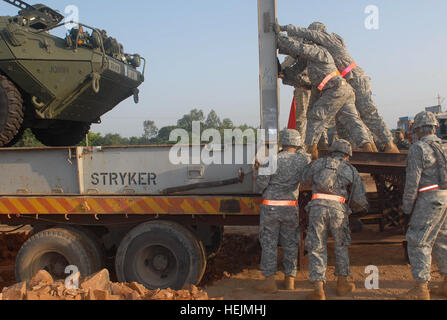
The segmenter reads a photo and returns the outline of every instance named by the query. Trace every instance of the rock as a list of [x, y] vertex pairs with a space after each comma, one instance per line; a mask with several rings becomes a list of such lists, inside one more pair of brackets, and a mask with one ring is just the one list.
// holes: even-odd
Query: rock
[[44, 270], [39, 270], [31, 280], [28, 285], [28, 288], [33, 288], [40, 285], [49, 285], [53, 284], [53, 279], [51, 275], [46, 271]]
[[104, 301], [109, 300], [110, 292], [106, 290], [95, 290], [94, 289], [93, 294], [95, 300], [100, 300]]
[[107, 269], [104, 269], [93, 275], [86, 278], [82, 283], [80, 287], [85, 290], [91, 289], [92, 290], [108, 290], [110, 285], [110, 280], [109, 273]]
[[149, 290], [147, 289], [142, 285], [136, 282], [133, 282], [128, 285], [129, 288], [135, 291], [141, 296], [142, 296], [146, 295]]
[[150, 298], [153, 300], [173, 300], [174, 296], [174, 294], [169, 290], [161, 290], [157, 292]]
[[111, 283], [110, 288], [111, 286], [111, 291], [112, 295], [116, 295], [121, 297], [122, 299], [131, 300], [135, 300], [139, 298], [140, 296], [136, 291], [123, 284], [115, 283]]
[[7, 288], [4, 288], [2, 292], [3, 296], [3, 300], [24, 300], [24, 299], [26, 295], [26, 291], [27, 285], [26, 287], [26, 282], [22, 282]]

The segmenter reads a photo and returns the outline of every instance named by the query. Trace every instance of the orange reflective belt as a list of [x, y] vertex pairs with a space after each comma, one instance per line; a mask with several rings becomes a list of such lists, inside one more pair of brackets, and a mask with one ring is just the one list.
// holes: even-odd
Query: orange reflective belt
[[339, 71], [334, 71], [334, 72], [325, 77], [324, 79], [318, 87], [319, 90], [322, 91], [328, 82], [333, 78], [341, 74], [340, 73]]
[[431, 186], [427, 186], [419, 189], [419, 193], [423, 193], [426, 192], [440, 189], [440, 186], [438, 185], [429, 185]]
[[346, 203], [346, 199], [344, 197], [332, 195], [324, 194], [314, 194], [312, 198], [312, 200], [325, 200], [336, 201], [344, 204]]
[[355, 62], [353, 63], [344, 70], [341, 74], [343, 78], [345, 78], [347, 74], [348, 74], [357, 67], [357, 65]]
[[298, 205], [298, 201], [283, 201], [269, 200], [265, 200], [261, 203], [264, 205], [271, 206], [296, 206]]

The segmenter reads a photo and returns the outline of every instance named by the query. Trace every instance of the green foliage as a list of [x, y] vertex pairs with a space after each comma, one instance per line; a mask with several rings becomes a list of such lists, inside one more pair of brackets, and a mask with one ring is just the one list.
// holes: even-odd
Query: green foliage
[[[235, 127], [231, 119], [227, 118], [221, 120], [217, 113], [213, 110], [205, 117], [203, 110], [194, 109], [177, 121], [177, 125], [166, 126], [158, 129], [154, 120], [146, 120], [143, 124], [143, 133], [141, 137], [134, 137], [126, 138], [116, 133], [109, 133], [104, 136], [102, 134], [90, 132], [88, 135], [88, 146], [117, 146], [128, 145], [132, 146], [141, 145], [157, 145], [174, 144], [179, 141], [169, 141], [170, 135], [173, 130], [178, 129], [186, 130], [190, 137], [192, 136], [192, 123], [197, 120], [201, 125], [201, 133], [207, 129], [214, 129], [218, 130], [223, 140], [224, 137], [224, 130], [229, 129], [239, 129], [243, 132], [248, 129], [257, 130], [245, 124], [237, 127]], [[44, 147], [35, 137], [30, 129], [26, 129], [21, 139], [14, 147]], [[78, 145], [81, 146], [86, 146], [85, 140]]]

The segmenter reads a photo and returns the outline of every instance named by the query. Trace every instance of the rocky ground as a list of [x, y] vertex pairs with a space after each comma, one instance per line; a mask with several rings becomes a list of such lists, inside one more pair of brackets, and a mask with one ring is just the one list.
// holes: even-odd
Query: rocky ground
[[[308, 263], [305, 258], [303, 271], [300, 271], [296, 279], [296, 291], [282, 290], [283, 273], [278, 272], [277, 280], [280, 291], [274, 295], [258, 292], [255, 288], [263, 278], [258, 268], [261, 250], [257, 238], [257, 228], [227, 228], [223, 245], [218, 255], [208, 262], [207, 270], [199, 288], [190, 287], [180, 291], [166, 290], [147, 290], [138, 284], [121, 284], [110, 282], [108, 271], [104, 270], [92, 278], [81, 279], [81, 290], [66, 290], [62, 282], [51, 279], [44, 273], [37, 275], [34, 281], [14, 285], [13, 265], [16, 253], [20, 246], [28, 236], [26, 232], [0, 236], [0, 291], [5, 287], [2, 298], [31, 299], [80, 300], [86, 299], [137, 300], [193, 300], [212, 299], [239, 300], [302, 300], [313, 289], [308, 282]], [[352, 272], [352, 277], [358, 289], [346, 298], [336, 297], [335, 288], [333, 245], [329, 244], [327, 299], [378, 300], [391, 300], [406, 292], [413, 285], [410, 268], [406, 261], [403, 246], [396, 240], [400, 237], [377, 241], [377, 243], [358, 241], [350, 249]], [[369, 274], [365, 273], [365, 267], [374, 264], [379, 270], [379, 290], [369, 290], [365, 288], [365, 281]], [[437, 285], [442, 280], [435, 265], [432, 272], [433, 280], [432, 285]], [[431, 299], [443, 299], [433, 295]]]

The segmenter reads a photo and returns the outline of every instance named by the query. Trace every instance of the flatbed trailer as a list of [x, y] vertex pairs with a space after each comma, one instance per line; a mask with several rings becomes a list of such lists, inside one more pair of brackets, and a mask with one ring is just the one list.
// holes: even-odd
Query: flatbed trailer
[[[254, 183], [256, 176], [251, 163], [234, 165], [175, 165], [175, 178], [169, 175], [174, 171], [169, 161], [171, 146], [93, 148], [89, 147], [0, 149], [0, 174], [2, 178], [0, 189], [0, 223], [11, 226], [32, 225], [35, 235], [21, 248], [16, 263], [16, 276], [18, 281], [29, 279], [37, 270], [46, 269], [58, 277], [63, 277], [66, 265], [76, 265], [83, 275], [90, 274], [106, 266], [115, 270], [119, 281], [128, 282], [137, 281], [151, 288], [166, 287], [181, 288], [186, 284], [198, 284], [205, 270], [207, 259], [216, 254], [220, 247], [225, 226], [258, 226], [262, 198]], [[375, 177], [378, 192], [370, 194], [372, 214], [379, 215], [382, 226], [393, 208], [398, 211], [402, 188], [395, 181], [403, 183], [407, 154], [395, 154], [355, 152], [352, 161], [359, 171]], [[302, 235], [304, 240], [307, 217], [303, 209], [311, 197], [310, 189], [303, 187], [300, 196]], [[62, 248], [67, 240], [74, 246], [69, 253]], [[246, 161], [252, 145], [243, 148]], [[304, 241], [301, 242], [300, 262], [304, 254]], [[221, 150], [223, 156], [228, 147]], [[232, 146], [234, 155], [237, 146]]]

